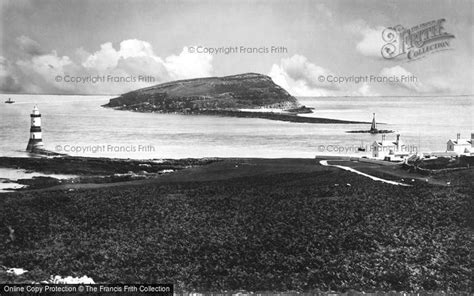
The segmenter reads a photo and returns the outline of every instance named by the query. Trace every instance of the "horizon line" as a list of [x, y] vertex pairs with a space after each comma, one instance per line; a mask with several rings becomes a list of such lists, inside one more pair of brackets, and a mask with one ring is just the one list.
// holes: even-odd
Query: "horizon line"
[[[465, 97], [474, 96], [474, 94], [456, 94], [452, 95], [380, 95], [376, 96], [348, 95], [343, 95], [337, 96], [339, 95], [327, 96], [303, 96], [291, 95], [295, 97], [322, 98], [352, 98], [350, 97], [357, 98], [368, 98], [372, 97], [376, 98], [383, 97], [437, 97]], [[117, 94], [99, 93], [95, 94], [85, 93], [67, 94], [61, 93], [26, 93], [28, 92], [22, 93], [11, 93], [5, 92], [7, 93], [0, 93], [2, 95], [43, 95], [66, 96], [120, 96], [123, 94]]]

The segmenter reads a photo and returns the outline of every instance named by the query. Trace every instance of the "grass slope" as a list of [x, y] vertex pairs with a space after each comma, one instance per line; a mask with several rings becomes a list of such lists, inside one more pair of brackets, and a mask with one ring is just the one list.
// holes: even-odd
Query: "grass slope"
[[[417, 290], [472, 291], [472, 261], [469, 248], [472, 244], [472, 230], [469, 226], [472, 212], [472, 169], [461, 176], [457, 185], [450, 187], [435, 187], [421, 184], [408, 188], [394, 186], [372, 181], [363, 177], [331, 168], [322, 168], [318, 171], [288, 172], [282, 171], [215, 181], [179, 182], [86, 190], [3, 194], [0, 203], [0, 264], [10, 267], [21, 267], [31, 271], [22, 279], [47, 278], [52, 274], [81, 276], [88, 275], [98, 282], [151, 282], [174, 283], [178, 290], [220, 290], [277, 291], [322, 289], [345, 290]], [[16, 237], [13, 242], [9, 242], [7, 225], [14, 228]]]

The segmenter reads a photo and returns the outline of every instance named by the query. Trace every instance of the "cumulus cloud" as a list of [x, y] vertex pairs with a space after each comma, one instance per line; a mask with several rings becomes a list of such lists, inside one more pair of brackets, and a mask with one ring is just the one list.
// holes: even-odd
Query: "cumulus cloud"
[[190, 53], [185, 46], [179, 55], [172, 55], [163, 59], [155, 54], [151, 45], [147, 42], [135, 39], [127, 40], [121, 42], [117, 51], [110, 42], [102, 44], [100, 50], [88, 56], [82, 64], [85, 68], [97, 71], [117, 70], [121, 70], [127, 73], [139, 74], [138, 72], [156, 76], [163, 78], [160, 80], [181, 79], [208, 76], [212, 73], [213, 69], [212, 64], [212, 56], [208, 54], [198, 54]]
[[148, 42], [135, 39], [131, 39], [129, 40], [125, 40], [120, 43], [118, 50], [114, 48], [111, 42], [104, 43], [100, 46], [100, 50], [86, 57], [85, 61], [82, 64], [84, 67], [94, 69], [98, 71], [103, 71], [115, 68], [118, 64], [120, 60], [125, 60], [129, 58], [143, 58], [149, 61], [151, 60], [157, 63], [163, 63], [162, 59], [154, 54], [152, 47]]
[[327, 96], [332, 94], [332, 91], [337, 89], [333, 84], [325, 82], [326, 81], [321, 82], [320, 77], [326, 78], [331, 72], [308, 61], [307, 58], [301, 55], [294, 55], [293, 57], [281, 59], [280, 64], [274, 64], [271, 69], [269, 75], [274, 81], [293, 95], [300, 96]]
[[[365, 81], [360, 84], [350, 82], [337, 84], [327, 82], [327, 76], [338, 77], [344, 77], [344, 75], [335, 75], [328, 70], [316, 65], [312, 63], [305, 57], [301, 55], [295, 55], [291, 57], [282, 59], [279, 64], [273, 64], [269, 74], [273, 81], [285, 89], [291, 94], [295, 96], [372, 96], [389, 95], [395, 93], [431, 94], [448, 93], [454, 91], [452, 85], [444, 79], [437, 79], [434, 77], [421, 81], [421, 78], [400, 66], [382, 68], [376, 77], [381, 81]], [[325, 77], [326, 81], [321, 82], [320, 77]]]
[[382, 40], [382, 33], [385, 27], [381, 26], [371, 26], [364, 21], [359, 20], [346, 26], [346, 29], [352, 33], [358, 36], [359, 41], [355, 45], [357, 51], [361, 54], [365, 56], [370, 57], [382, 58], [381, 52], [381, 48], [387, 43]]
[[[76, 57], [62, 56], [55, 51], [44, 53], [39, 44], [28, 37], [23, 36], [18, 39], [18, 46], [24, 53], [23, 57], [12, 63], [18, 75], [16, 82], [21, 83], [21, 91], [36, 93], [120, 93], [172, 80], [207, 76], [211, 76], [213, 71], [212, 62], [212, 56], [207, 54], [190, 54], [186, 47], [177, 55], [171, 55], [163, 58], [155, 54], [150, 43], [138, 39], [123, 40], [116, 49], [111, 42], [103, 43], [97, 51], [89, 53], [82, 48], [76, 49]], [[124, 82], [118, 82], [110, 80], [96, 80], [95, 84], [90, 81], [77, 83], [64, 81], [66, 74], [70, 77], [79, 77], [83, 78], [108, 76], [128, 79]], [[6, 69], [7, 63], [5, 59], [1, 64], [2, 82], [0, 91], [8, 90], [3, 82], [11, 71]], [[151, 77], [151, 79], [142, 79], [138, 77]], [[9, 74], [10, 84], [13, 77]], [[62, 78], [58, 80], [58, 76]]]
[[83, 67], [100, 71], [103, 71], [116, 66], [119, 58], [119, 53], [113, 48], [112, 43], [108, 42], [100, 45], [100, 50], [88, 56], [82, 64]]
[[29, 59], [17, 60], [16, 66], [21, 76], [20, 82], [24, 91], [30, 93], [44, 92], [45, 93], [55, 92], [62, 89], [71, 91], [74, 90], [74, 85], [70, 84], [66, 84], [62, 86], [57, 85], [55, 79], [56, 76], [62, 76], [66, 73], [76, 73], [78, 68], [68, 56], [59, 56], [55, 50], [50, 53], [42, 55], [34, 56]]
[[208, 54], [198, 54], [190, 53], [187, 47], [184, 47], [182, 51], [179, 55], [172, 55], [166, 58], [164, 65], [170, 74], [173, 79], [178, 79], [198, 77], [209, 76], [212, 72], [212, 55]]

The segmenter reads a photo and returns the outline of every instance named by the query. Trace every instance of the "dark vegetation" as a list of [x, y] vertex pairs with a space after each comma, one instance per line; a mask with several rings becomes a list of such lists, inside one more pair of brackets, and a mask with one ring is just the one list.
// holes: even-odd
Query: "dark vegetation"
[[30, 170], [51, 174], [91, 175], [101, 175], [122, 174], [130, 172], [134, 172], [145, 171], [149, 173], [156, 173], [166, 169], [179, 170], [191, 166], [204, 165], [218, 160], [214, 159], [182, 159], [176, 160], [172, 159], [164, 160], [160, 162], [141, 160], [135, 160], [104, 158], [78, 157], [71, 156], [65, 157], [45, 158], [41, 157], [35, 158], [13, 157], [0, 157], [0, 167]]
[[[25, 268], [31, 271], [20, 279], [45, 279], [52, 275], [90, 276], [97, 282], [172, 282], [178, 290], [222, 291], [242, 289], [248, 291], [307, 291], [313, 289], [344, 291], [350, 289], [365, 291], [381, 290], [416, 291], [422, 290], [449, 291], [472, 291], [472, 256], [473, 169], [456, 173], [456, 180], [451, 187], [439, 187], [421, 184], [410, 187], [391, 186], [333, 168], [325, 168], [315, 172], [266, 174], [215, 181], [141, 185], [88, 190], [1, 194], [0, 203], [0, 265]], [[8, 227], [15, 229], [15, 240], [9, 238]]]
[[413, 167], [418, 168], [430, 170], [437, 170], [455, 168], [466, 168], [470, 167], [474, 165], [474, 156], [461, 156], [459, 157], [440, 157], [432, 159], [428, 159], [418, 158], [416, 160], [409, 162], [409, 165]]
[[182, 80], [165, 83], [150, 87], [141, 89], [127, 93], [111, 100], [105, 107], [119, 107], [132, 110], [138, 108], [145, 103], [148, 105], [148, 109], [152, 108], [156, 111], [167, 112], [177, 112], [186, 113], [206, 109], [253, 108], [267, 106], [271, 106], [276, 108], [281, 107], [287, 109], [300, 107], [296, 99], [282, 88], [274, 83], [269, 76], [253, 73], [244, 74], [222, 77], [214, 77]]

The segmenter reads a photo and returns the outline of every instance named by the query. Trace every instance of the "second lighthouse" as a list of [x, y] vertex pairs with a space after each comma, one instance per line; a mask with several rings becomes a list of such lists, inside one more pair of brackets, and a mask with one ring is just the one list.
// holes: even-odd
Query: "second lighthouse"
[[37, 106], [34, 106], [32, 113], [30, 115], [31, 119], [30, 136], [28, 144], [26, 150], [29, 152], [34, 152], [34, 150], [39, 149], [43, 149], [42, 133], [41, 128], [41, 115]]

